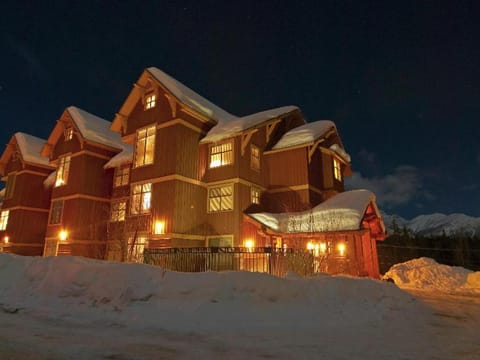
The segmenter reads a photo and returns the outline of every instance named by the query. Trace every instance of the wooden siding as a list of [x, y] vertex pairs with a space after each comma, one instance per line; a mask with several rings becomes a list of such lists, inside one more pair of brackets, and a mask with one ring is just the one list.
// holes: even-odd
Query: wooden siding
[[46, 238], [56, 238], [61, 229], [66, 229], [69, 233], [69, 241], [82, 240], [86, 240], [97, 241], [106, 239], [108, 222], [110, 213], [110, 206], [108, 202], [102, 202], [89, 199], [76, 198], [64, 201], [61, 225], [47, 225]]
[[48, 217], [48, 212], [42, 212], [23, 209], [15, 209], [9, 211], [8, 223], [6, 230], [0, 232], [0, 237], [2, 240], [5, 235], [8, 235], [11, 243], [34, 243], [43, 245]]
[[269, 189], [283, 188], [290, 186], [304, 185], [308, 183], [308, 163], [307, 148], [296, 148], [294, 149], [285, 151], [270, 153], [265, 156], [266, 168], [268, 179]]
[[25, 172], [23, 173], [19, 173], [15, 178], [15, 183], [13, 197], [9, 199], [5, 199], [3, 203], [3, 208], [8, 208], [17, 206], [34, 207], [32, 208], [48, 209], [50, 201], [50, 189], [46, 189], [43, 184], [43, 182], [47, 175], [39, 175]]
[[264, 195], [266, 211], [276, 213], [287, 212], [302, 211], [310, 208], [310, 192], [307, 188], [303, 190], [295, 190], [269, 193], [268, 190]]

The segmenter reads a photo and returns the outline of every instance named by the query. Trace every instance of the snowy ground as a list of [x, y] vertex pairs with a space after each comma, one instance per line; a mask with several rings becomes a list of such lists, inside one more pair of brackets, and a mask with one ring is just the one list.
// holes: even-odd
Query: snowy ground
[[413, 280], [412, 271], [423, 281], [432, 274], [449, 278], [460, 272], [472, 281], [449, 290], [444, 279], [430, 279], [431, 287], [422, 291], [410, 281], [403, 290], [388, 282], [343, 277], [323, 276], [307, 279], [292, 276], [284, 280], [264, 274], [241, 272], [191, 274], [168, 272], [146, 265], [113, 263], [70, 257], [34, 258], [0, 254], [0, 359], [246, 359], [430, 359], [480, 359], [480, 287], [476, 287], [477, 274], [465, 273], [464, 269], [450, 268], [451, 273], [431, 270], [437, 265], [421, 259], [415, 264], [406, 266], [389, 275]]

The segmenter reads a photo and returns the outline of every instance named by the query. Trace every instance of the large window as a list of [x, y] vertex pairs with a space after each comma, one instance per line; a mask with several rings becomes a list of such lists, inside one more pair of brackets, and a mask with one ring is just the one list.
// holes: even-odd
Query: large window
[[151, 204], [151, 197], [152, 193], [151, 191], [152, 183], [144, 183], [146, 184], [133, 185], [132, 188], [131, 206], [130, 213], [133, 214], [144, 214], [150, 212]]
[[111, 213], [110, 220], [113, 222], [117, 222], [126, 220], [125, 219], [126, 207], [126, 203], [127, 202], [124, 201], [120, 202], [115, 202], [111, 204]]
[[55, 187], [60, 187], [58, 186], [66, 185], [68, 180], [69, 170], [71, 157], [69, 156], [63, 156], [58, 159], [58, 165], [56, 173]]
[[7, 181], [5, 191], [5, 199], [9, 199], [13, 197], [13, 194], [15, 185], [16, 175], [14, 174], [10, 174], [9, 176], [8, 174]]
[[0, 230], [6, 230], [8, 222], [9, 212], [9, 210], [5, 210], [0, 213]]
[[256, 146], [255, 145], [251, 145], [250, 150], [250, 164], [252, 169], [256, 170], [260, 170], [260, 149]]
[[334, 176], [336, 180], [341, 181], [342, 179], [341, 169], [341, 165], [339, 161], [335, 158], [333, 158]]
[[208, 211], [213, 212], [233, 210], [233, 185], [222, 186], [214, 187], [210, 188], [208, 194]]
[[210, 158], [209, 167], [212, 168], [228, 165], [233, 163], [233, 143], [234, 142], [230, 141], [225, 143], [213, 146], [210, 147]]
[[129, 177], [130, 169], [129, 167], [124, 167], [122, 168], [116, 168], [115, 170], [114, 183], [114, 187], [116, 187], [128, 185], [129, 181]]
[[73, 128], [71, 127], [69, 127], [64, 130], [64, 140], [67, 141], [72, 140], [73, 138]]
[[137, 136], [135, 156], [135, 161], [134, 163], [135, 167], [151, 164], [153, 163], [155, 143], [156, 126], [152, 126], [150, 127], [141, 129], [137, 131]]
[[63, 210], [63, 206], [64, 204], [63, 200], [58, 200], [52, 202], [50, 214], [50, 219], [49, 223], [50, 225], [61, 224]]

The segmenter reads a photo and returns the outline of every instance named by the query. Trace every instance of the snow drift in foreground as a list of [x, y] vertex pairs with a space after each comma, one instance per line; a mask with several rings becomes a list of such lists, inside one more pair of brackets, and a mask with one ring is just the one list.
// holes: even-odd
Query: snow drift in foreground
[[[259, 273], [240, 272], [178, 273], [147, 265], [118, 263], [75, 257], [24, 257], [0, 253], [0, 318], [6, 331], [0, 333], [0, 339], [8, 337], [9, 349], [31, 351], [33, 359], [93, 359], [99, 358], [144, 359], [161, 358], [159, 351], [171, 351], [169, 358], [285, 358], [388, 359], [439, 358], [448, 352], [438, 339], [438, 326], [431, 326], [436, 320], [431, 309], [393, 284], [376, 280], [325, 275], [309, 278], [294, 276], [281, 278]], [[3, 352], [0, 340], [0, 357]]]
[[392, 279], [398, 286], [444, 291], [444, 292], [467, 291], [480, 293], [480, 272], [474, 272], [465, 268], [438, 264], [434, 259], [423, 257], [392, 266], [388, 272], [382, 277], [385, 279]]

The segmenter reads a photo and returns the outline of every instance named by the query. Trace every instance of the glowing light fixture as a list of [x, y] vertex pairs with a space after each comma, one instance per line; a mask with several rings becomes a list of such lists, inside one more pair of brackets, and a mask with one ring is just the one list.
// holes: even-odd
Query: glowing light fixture
[[245, 247], [251, 250], [254, 246], [255, 244], [253, 240], [252, 239], [248, 239], [244, 241], [244, 243]]
[[315, 244], [313, 242], [309, 241], [306, 246], [307, 248], [307, 250], [314, 250], [315, 246]]
[[3, 240], [5, 244], [8, 244], [9, 242], [9, 236], [5, 235], [7, 236], [4, 236]]
[[165, 234], [165, 222], [163, 221], [156, 221], [155, 224], [154, 229], [154, 233], [157, 234]]
[[59, 238], [62, 242], [63, 241], [67, 240], [68, 236], [68, 232], [65, 230], [61, 230], [59, 233]]
[[339, 243], [337, 246], [338, 251], [340, 256], [345, 256], [346, 246], [344, 243]]

